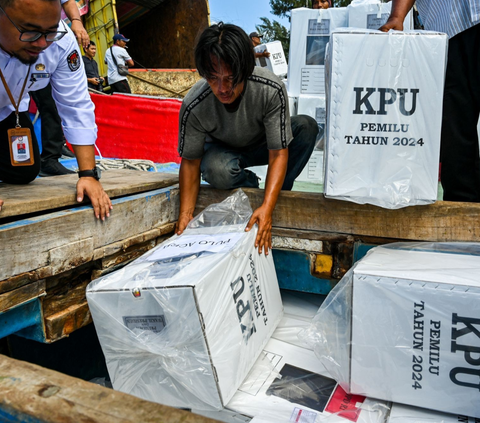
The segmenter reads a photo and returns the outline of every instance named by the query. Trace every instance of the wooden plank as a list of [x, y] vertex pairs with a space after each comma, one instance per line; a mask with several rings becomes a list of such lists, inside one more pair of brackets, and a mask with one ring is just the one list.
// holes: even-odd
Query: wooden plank
[[88, 306], [86, 299], [65, 309], [58, 312], [58, 313], [45, 317], [45, 324], [46, 342], [54, 342], [67, 336], [76, 330], [81, 328], [92, 322], [92, 318]]
[[180, 423], [216, 423], [212, 420], [181, 410], [150, 402], [116, 391], [28, 363], [0, 355], [0, 389], [2, 393], [0, 400], [0, 408], [9, 421], [16, 421], [20, 422], [31, 421], [47, 423], [69, 422], [108, 423]]
[[[423, 206], [414, 206], [396, 210], [389, 210], [369, 205], [360, 205], [354, 203], [324, 198], [323, 194], [281, 191], [273, 217], [273, 224], [275, 228], [284, 228], [311, 231], [318, 231], [402, 240], [435, 241], [457, 241], [474, 242], [480, 240], [480, 204], [476, 203], [446, 202], [440, 201], [431, 205]], [[202, 187], [198, 197], [196, 214], [210, 204], [220, 202], [234, 191], [215, 190], [207, 187]], [[263, 201], [264, 191], [257, 189], [244, 189], [250, 200], [253, 209], [259, 207]]]
[[2, 254], [0, 258], [0, 281], [13, 276], [41, 268], [49, 268], [50, 264], [50, 251], [68, 244], [80, 241], [92, 237], [94, 250], [121, 240], [132, 237], [177, 220], [179, 203], [178, 196], [178, 189], [165, 188], [114, 200], [114, 208], [110, 218], [103, 222], [94, 218], [90, 207], [80, 207], [35, 217], [7, 224], [0, 225], [0, 245], [2, 245]]
[[[5, 200], [0, 213], [0, 223], [3, 218], [78, 205], [76, 199], [75, 188], [78, 181], [78, 175], [66, 175], [43, 178], [38, 178], [28, 185], [12, 185], [0, 183], [0, 199]], [[177, 175], [154, 172], [144, 172], [132, 170], [122, 169], [102, 172], [102, 185], [107, 194], [112, 198], [158, 189], [179, 183]]]
[[66, 244], [56, 248], [49, 250], [49, 262], [52, 269], [52, 273], [55, 274], [69, 270], [77, 267], [92, 260], [93, 258], [93, 237], [88, 237], [88, 238]]
[[12, 291], [0, 295], [0, 312], [5, 312], [14, 307], [41, 296], [45, 295], [45, 280], [41, 280], [21, 287]]

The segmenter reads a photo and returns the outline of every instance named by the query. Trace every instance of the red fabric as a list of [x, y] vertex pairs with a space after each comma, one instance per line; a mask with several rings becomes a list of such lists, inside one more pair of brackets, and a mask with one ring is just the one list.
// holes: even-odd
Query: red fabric
[[95, 105], [96, 123], [98, 127], [98, 136], [96, 144], [103, 157], [108, 158], [137, 159], [144, 159], [151, 160], [157, 163], [180, 162], [180, 158], [177, 151], [178, 139], [178, 124], [181, 101], [177, 100], [164, 100], [118, 95], [101, 95], [92, 93], [91, 97]]

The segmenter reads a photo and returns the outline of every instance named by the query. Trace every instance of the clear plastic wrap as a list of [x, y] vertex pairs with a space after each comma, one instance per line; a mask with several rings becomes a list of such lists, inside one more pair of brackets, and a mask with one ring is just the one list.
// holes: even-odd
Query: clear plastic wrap
[[388, 418], [387, 423], [478, 423], [478, 419], [461, 415], [449, 414], [437, 412], [425, 409], [397, 404], [393, 404]]
[[331, 375], [347, 392], [444, 412], [480, 417], [480, 402], [478, 396], [480, 385], [480, 317], [479, 313], [480, 293], [480, 243], [395, 243], [373, 249], [348, 272], [323, 303], [310, 328], [302, 334], [303, 339], [312, 345], [316, 354]]
[[327, 121], [325, 159], [325, 197], [363, 204], [367, 203], [390, 209], [433, 203], [437, 200], [441, 125], [444, 81], [446, 61], [447, 39], [446, 34], [424, 31], [413, 31], [405, 32], [391, 31], [387, 33], [370, 30], [353, 29], [336, 31], [331, 35], [327, 55], [326, 71], [327, 87]]
[[87, 288], [87, 299], [106, 360], [110, 378], [115, 389], [170, 406], [200, 409], [221, 409], [242, 382], [282, 317], [282, 306], [272, 256], [259, 255], [254, 246], [256, 228], [248, 232], [244, 231], [252, 212], [246, 195], [240, 190], [223, 202], [208, 207], [190, 223], [182, 235], [172, 237], [122, 269], [93, 281]]

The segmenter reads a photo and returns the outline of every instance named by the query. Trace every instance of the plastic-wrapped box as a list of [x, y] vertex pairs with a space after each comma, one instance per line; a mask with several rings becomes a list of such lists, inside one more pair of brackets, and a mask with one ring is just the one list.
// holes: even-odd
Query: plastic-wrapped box
[[325, 167], [325, 195], [330, 198], [345, 200], [362, 204], [367, 203], [390, 209], [433, 203], [437, 199], [441, 125], [447, 39], [445, 34], [422, 31], [413, 32], [353, 30], [333, 32], [329, 46], [327, 72], [328, 76], [326, 152]]
[[220, 204], [210, 206], [192, 221], [181, 236], [174, 236], [122, 269], [92, 282], [87, 289], [87, 299], [114, 389], [149, 400], [176, 407], [203, 409], [220, 409], [230, 400], [260, 354], [282, 316], [282, 305], [272, 256], [260, 255], [254, 247], [256, 230], [244, 231], [252, 211], [245, 194], [240, 190]]
[[480, 244], [466, 243], [399, 243], [374, 248], [348, 272], [323, 303], [306, 337], [314, 346], [317, 355], [330, 373], [347, 392], [444, 412], [480, 417], [479, 389], [480, 385]]
[[[380, 2], [380, 0], [355, 0], [347, 6], [349, 26], [351, 28], [361, 28], [377, 30], [386, 23], [390, 14], [392, 5], [391, 1], [387, 3]], [[404, 21], [404, 26], [403, 30], [406, 31], [413, 29], [413, 25], [412, 10], [407, 15]]]
[[288, 66], [286, 58], [284, 52], [283, 47], [280, 41], [274, 41], [272, 42], [266, 43], [259, 45], [254, 48], [255, 52], [260, 53], [266, 51], [270, 53], [270, 57], [264, 57], [256, 58], [256, 65], [262, 67], [269, 69], [272, 72], [279, 77], [286, 76], [288, 71]]
[[472, 417], [468, 417], [464, 415], [459, 415], [442, 413], [416, 407], [407, 406], [399, 404], [393, 404], [388, 418], [386, 423], [478, 423], [478, 419]]
[[347, 8], [314, 9], [304, 8], [299, 8], [291, 10], [291, 21], [288, 78], [288, 91], [293, 97], [302, 94], [325, 94], [325, 53], [331, 32], [336, 28], [348, 26]]

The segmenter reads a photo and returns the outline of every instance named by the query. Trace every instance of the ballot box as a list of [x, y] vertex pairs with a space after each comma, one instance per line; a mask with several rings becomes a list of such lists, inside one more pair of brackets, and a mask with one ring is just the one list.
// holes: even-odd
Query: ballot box
[[254, 245], [257, 230], [243, 231], [252, 213], [246, 195], [240, 190], [220, 204], [210, 206], [192, 221], [182, 235], [174, 236], [122, 269], [92, 282], [87, 289], [87, 299], [114, 389], [169, 406], [210, 410], [220, 409], [230, 400], [248, 373], [282, 317], [282, 305], [272, 255], [259, 254]]
[[447, 42], [446, 34], [423, 31], [397, 32], [391, 31], [387, 33], [365, 30], [340, 30], [332, 34], [328, 54], [328, 76], [326, 149], [325, 154], [325, 197], [350, 201], [362, 204], [367, 203], [390, 209], [433, 203], [437, 198], [443, 93]]
[[294, 116], [297, 115], [297, 109], [298, 101], [298, 97], [296, 97], [288, 95], [289, 105], [289, 112], [290, 116]]
[[256, 65], [262, 67], [266, 68], [272, 72], [279, 77], [286, 76], [288, 71], [288, 66], [287, 62], [282, 45], [280, 41], [274, 41], [259, 45], [254, 48], [255, 52], [261, 53], [266, 51], [270, 53], [270, 57], [262, 57], [256, 58]]
[[[363, 28], [377, 30], [386, 23], [390, 14], [392, 5], [391, 1], [387, 3], [380, 2], [379, 0], [365, 0], [361, 1], [354, 1], [347, 6], [349, 27], [352, 28]], [[404, 31], [408, 31], [413, 29], [413, 25], [412, 10], [407, 15], [404, 21], [403, 28]]]
[[291, 11], [291, 22], [288, 79], [288, 91], [290, 95], [295, 96], [302, 94], [325, 94], [325, 53], [331, 32], [336, 28], [348, 26], [347, 8], [314, 9], [304, 8], [298, 8]]
[[448, 414], [425, 409], [397, 404], [393, 404], [391, 408], [390, 414], [386, 423], [478, 423], [478, 419], [477, 419], [463, 415], [453, 414]]
[[479, 389], [480, 385], [480, 283], [480, 243], [398, 243], [374, 248], [354, 266], [328, 296], [314, 320], [310, 334], [317, 342], [315, 347], [319, 357], [330, 373], [348, 392], [443, 412], [480, 417]]

